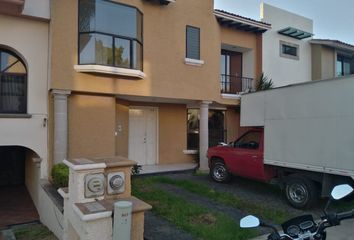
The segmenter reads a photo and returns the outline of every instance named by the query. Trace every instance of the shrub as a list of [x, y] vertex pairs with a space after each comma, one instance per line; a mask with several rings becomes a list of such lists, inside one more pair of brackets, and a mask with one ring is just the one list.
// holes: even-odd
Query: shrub
[[53, 166], [51, 173], [53, 184], [58, 188], [62, 187], [66, 187], [68, 186], [69, 176], [69, 169], [65, 164], [61, 163], [60, 163]]
[[132, 167], [131, 172], [132, 175], [137, 175], [141, 172], [142, 168], [142, 166], [137, 164], [136, 164]]

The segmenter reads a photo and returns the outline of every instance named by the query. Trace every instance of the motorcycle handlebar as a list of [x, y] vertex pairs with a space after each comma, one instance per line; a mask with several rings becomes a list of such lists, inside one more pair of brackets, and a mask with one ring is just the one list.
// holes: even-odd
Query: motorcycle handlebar
[[354, 210], [349, 211], [340, 213], [339, 212], [336, 216], [338, 220], [339, 221], [347, 219], [354, 218]]

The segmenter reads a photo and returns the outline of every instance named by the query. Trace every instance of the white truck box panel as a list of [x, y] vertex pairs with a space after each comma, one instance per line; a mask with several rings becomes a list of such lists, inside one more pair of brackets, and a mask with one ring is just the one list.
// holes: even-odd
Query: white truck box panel
[[[264, 160], [266, 164], [276, 165], [344, 175], [354, 176], [354, 76], [294, 85], [270, 90], [259, 93], [243, 95], [241, 101], [241, 118], [242, 126], [264, 126], [265, 132], [265, 151]], [[259, 107], [253, 105], [260, 105], [264, 110], [262, 115]]]
[[264, 126], [265, 116], [265, 96], [266, 92], [264, 91], [254, 93], [250, 94], [242, 95], [241, 100], [241, 112], [240, 125], [243, 126]]

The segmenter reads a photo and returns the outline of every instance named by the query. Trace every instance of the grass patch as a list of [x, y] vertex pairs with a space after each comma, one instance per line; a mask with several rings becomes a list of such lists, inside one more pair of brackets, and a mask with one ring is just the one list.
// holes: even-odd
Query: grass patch
[[198, 239], [212, 240], [219, 239], [223, 239], [227, 240], [248, 239], [257, 236], [257, 231], [251, 230], [240, 229], [237, 223], [230, 217], [224, 214], [214, 212], [210, 212], [210, 210], [189, 202], [179, 197], [154, 187], [156, 179], [152, 177], [153, 178], [139, 178], [133, 179], [133, 191], [134, 195], [142, 199], [152, 205], [153, 207], [152, 211], [158, 215], [163, 217], [181, 229], [189, 233]]
[[330, 211], [334, 211], [341, 212], [348, 211], [354, 209], [354, 196], [350, 196], [348, 199], [348, 197], [338, 201], [333, 201], [331, 205], [330, 206]]
[[200, 183], [195, 183], [191, 181], [187, 180], [177, 180], [166, 177], [160, 176], [155, 177], [151, 177], [151, 181], [159, 183], [171, 184], [182, 188], [186, 190], [204, 197], [206, 197], [218, 203], [228, 205], [236, 208], [241, 209], [248, 213], [253, 214], [272, 221], [275, 223], [280, 224], [292, 217], [287, 213], [278, 209], [272, 209], [266, 208], [261, 206], [241, 199], [232, 194], [223, 192], [216, 191], [208, 186]]
[[39, 240], [37, 239], [46, 240], [57, 240], [57, 239], [49, 229], [44, 226], [40, 224], [36, 225], [30, 225], [23, 227], [14, 229], [13, 231], [17, 240]]

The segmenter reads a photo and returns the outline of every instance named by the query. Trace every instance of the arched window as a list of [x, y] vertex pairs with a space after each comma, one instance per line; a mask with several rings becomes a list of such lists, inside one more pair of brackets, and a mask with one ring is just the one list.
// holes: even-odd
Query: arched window
[[13, 52], [4, 49], [0, 49], [0, 114], [22, 114], [27, 112], [27, 71], [24, 62]]

